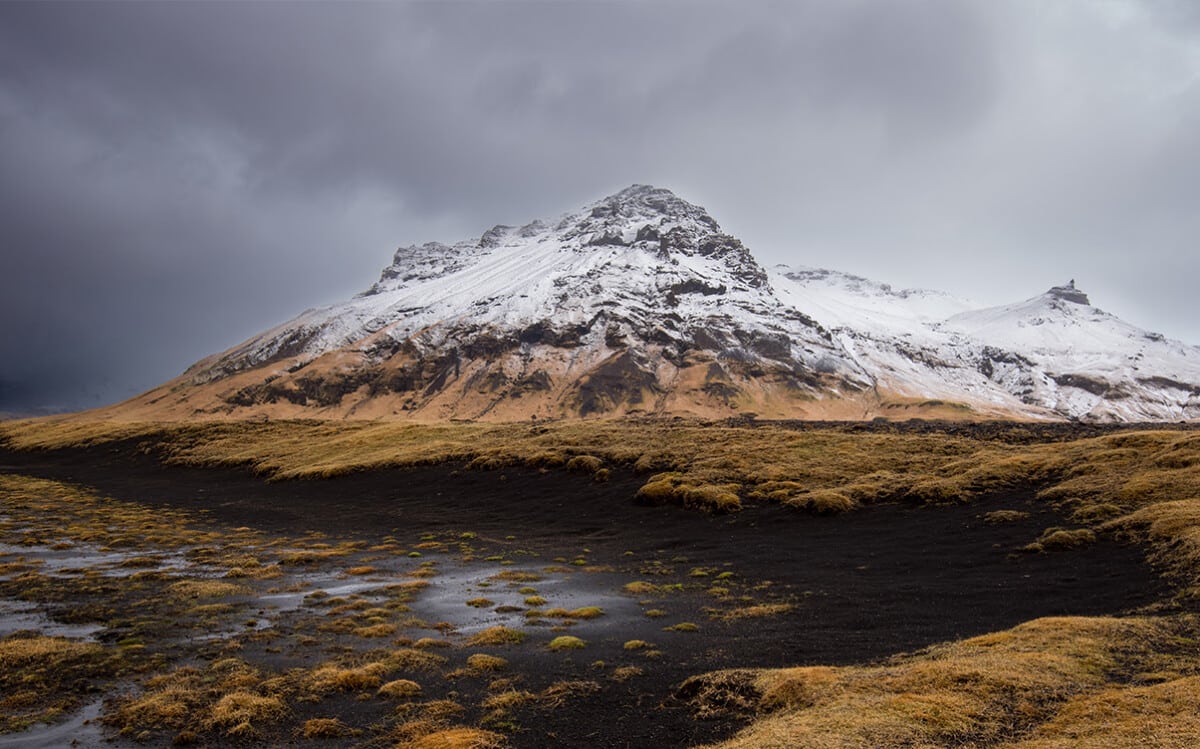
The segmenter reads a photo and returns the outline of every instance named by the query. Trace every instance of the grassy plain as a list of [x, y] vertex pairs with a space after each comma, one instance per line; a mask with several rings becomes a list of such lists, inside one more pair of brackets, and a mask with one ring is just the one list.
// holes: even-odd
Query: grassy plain
[[[931, 506], [968, 503], [999, 492], [1026, 491], [1067, 518], [1025, 547], [1028, 554], [1048, 554], [1115, 536], [1145, 545], [1158, 570], [1174, 583], [1174, 597], [1131, 616], [1043, 618], [1016, 627], [862, 665], [728, 670], [696, 675], [678, 689], [699, 720], [730, 715], [751, 723], [719, 747], [1021, 747], [1188, 747], [1200, 744], [1200, 623], [1194, 613], [1200, 594], [1200, 431], [1160, 429], [1117, 431], [1079, 438], [1015, 424], [956, 431], [708, 425], [686, 423], [582, 422], [520, 425], [287, 422], [164, 424], [83, 423], [65, 420], [0, 423], [0, 438], [17, 450], [50, 450], [109, 444], [152, 451], [170, 465], [248, 467], [269, 480], [318, 479], [364, 471], [444, 463], [491, 471], [513, 466], [580, 473], [604, 482], [615, 471], [639, 474], [642, 502], [676, 504], [710, 513], [734, 513], [751, 503], [771, 503], [814, 514], [854, 512], [870, 504], [894, 501]], [[296, 723], [302, 736], [343, 735], [349, 727], [300, 707], [346, 691], [408, 702], [421, 693], [424, 672], [450, 669], [427, 649], [393, 649], [372, 659], [356, 657], [274, 675], [247, 665], [234, 652], [202, 669], [184, 667], [147, 678], [141, 697], [121, 704], [106, 718], [123, 731], [252, 738], [272, 723]], [[53, 508], [74, 542], [137, 547], [144, 543], [210, 549], [208, 560], [224, 565], [227, 580], [181, 580], [154, 589], [171, 606], [236, 605], [243, 586], [268, 570], [363, 556], [362, 550], [295, 541], [270, 553], [251, 530], [222, 534], [126, 504], [105, 505], [65, 488]], [[459, 725], [431, 700], [389, 729], [392, 741], [403, 746], [502, 746], [506, 712], [519, 704], [551, 705], [553, 695], [516, 689], [496, 675], [505, 666], [473, 656], [454, 678], [493, 678], [497, 687], [480, 704], [492, 711], [491, 723]], [[120, 671], [152, 672], [162, 663], [117, 647], [27, 638], [3, 641], [0, 660], [51, 685], [55, 663], [79, 664], [101, 681]], [[790, 611], [792, 603], [747, 601], [724, 609], [718, 620], [739, 627]], [[349, 610], [345, 630], [360, 638], [394, 620]], [[474, 634], [467, 647], [520, 643], [524, 633], [500, 627]], [[44, 487], [8, 482], [9, 502], [46, 503]], [[80, 695], [60, 704], [30, 702], [20, 708], [27, 721], [77, 705]], [[588, 647], [582, 639], [561, 634], [546, 646], [556, 652]], [[629, 595], [655, 596], [663, 586], [641, 580], [625, 586]], [[555, 611], [576, 620], [605, 615], [600, 608]], [[1024, 512], [991, 512], [987, 522], [1013, 522]], [[729, 580], [707, 580], [696, 576], [718, 599]], [[635, 678], [642, 668], [626, 664], [621, 678]], [[370, 575], [373, 569], [361, 563], [347, 574]], [[235, 552], [248, 546], [263, 550], [251, 558]]]

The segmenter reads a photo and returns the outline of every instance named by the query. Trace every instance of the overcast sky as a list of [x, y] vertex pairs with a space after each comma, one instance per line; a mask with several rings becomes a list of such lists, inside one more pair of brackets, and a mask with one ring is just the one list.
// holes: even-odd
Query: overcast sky
[[1200, 345], [1200, 3], [1189, 0], [766, 2], [493, 2], [423, 3], [0, 3], [0, 411], [95, 405], [133, 395], [183, 371], [189, 364], [313, 306], [339, 301], [371, 285], [397, 245], [474, 237], [493, 225], [555, 216], [636, 182], [659, 185], [703, 206], [764, 262], [832, 267], [898, 285], [938, 288], [993, 304], [1021, 300], [1074, 277], [1097, 305], [1138, 325]]

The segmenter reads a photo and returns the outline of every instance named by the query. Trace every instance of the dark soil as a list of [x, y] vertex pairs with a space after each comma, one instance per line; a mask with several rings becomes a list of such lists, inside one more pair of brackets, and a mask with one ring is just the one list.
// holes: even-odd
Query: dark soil
[[[1042, 616], [1115, 614], [1163, 600], [1171, 591], [1144, 561], [1144, 549], [1105, 538], [1081, 549], [1040, 554], [1020, 552], [1049, 526], [1071, 524], [1027, 491], [995, 496], [966, 505], [928, 507], [882, 504], [835, 517], [821, 517], [768, 505], [752, 505], [732, 516], [708, 516], [682, 508], [639, 506], [633, 498], [644, 478], [617, 471], [603, 484], [577, 474], [523, 469], [472, 471], [453, 466], [371, 471], [326, 480], [267, 482], [243, 470], [167, 466], [127, 444], [47, 452], [0, 451], [0, 470], [85, 485], [113, 497], [154, 505], [204, 511], [214, 523], [293, 535], [316, 529], [338, 538], [374, 541], [390, 534], [469, 532], [500, 546], [509, 537], [544, 560], [585, 555], [589, 564], [611, 566], [622, 580], [687, 581], [696, 568], [734, 572], [740, 590], [764, 602], [793, 602], [793, 610], [775, 617], [722, 621], [709, 616], [714, 600], [698, 590], [669, 601], [670, 618], [618, 625], [588, 622], [572, 630], [596, 646], [570, 658], [531, 647], [503, 653], [517, 673], [528, 674], [532, 687], [558, 679], [594, 679], [604, 686], [598, 693], [524, 722], [512, 737], [513, 746], [681, 747], [722, 738], [738, 727], [734, 721], [696, 721], [672, 695], [685, 677], [719, 668], [863, 663], [932, 644], [1002, 629]], [[590, 674], [595, 660], [629, 661], [620, 644], [635, 637], [654, 641], [666, 657], [642, 664], [645, 674], [621, 683]], [[1029, 518], [998, 524], [983, 522], [984, 513], [1001, 509], [1027, 511]], [[663, 632], [660, 627], [683, 620], [698, 623], [698, 632]]]

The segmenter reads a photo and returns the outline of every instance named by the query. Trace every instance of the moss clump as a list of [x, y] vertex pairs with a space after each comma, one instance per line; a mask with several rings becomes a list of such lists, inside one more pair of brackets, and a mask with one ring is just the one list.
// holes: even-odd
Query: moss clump
[[306, 721], [302, 724], [300, 733], [305, 738], [338, 738], [350, 735], [351, 729], [339, 719], [333, 718], [314, 718]]
[[837, 514], [849, 511], [857, 507], [859, 503], [841, 491], [833, 490], [815, 490], [784, 500], [783, 503], [788, 506], [800, 508], [819, 514]]
[[552, 651], [571, 650], [584, 649], [587, 645], [586, 641], [580, 638], [572, 636], [559, 636], [550, 641], [547, 647]]
[[1089, 529], [1065, 529], [1057, 527], [1052, 527], [1046, 529], [1037, 541], [1025, 547], [1026, 551], [1036, 552], [1051, 551], [1060, 551], [1078, 548], [1093, 543], [1096, 539], [1095, 533]]
[[489, 672], [500, 671], [507, 667], [508, 663], [504, 658], [487, 654], [472, 654], [466, 659], [467, 667], [473, 671], [478, 672]]
[[601, 470], [604, 464], [602, 460], [594, 456], [593, 455], [578, 455], [570, 459], [566, 465], [567, 470], [575, 472], [594, 474]]
[[1030, 513], [1022, 511], [1010, 510], [998, 510], [984, 514], [983, 519], [985, 523], [992, 524], [1000, 524], [1020, 521], [1030, 517]]
[[682, 622], [662, 628], [663, 631], [674, 632], [695, 632], [699, 630], [699, 626], [694, 623], [690, 622]]
[[411, 699], [419, 696], [422, 692], [422, 687], [417, 682], [405, 679], [399, 679], [382, 684], [379, 688], [377, 694], [383, 697], [394, 699]]
[[467, 640], [467, 645], [478, 646], [490, 646], [512, 644], [518, 644], [524, 641], [526, 635], [522, 631], [502, 626], [493, 626], [478, 632]]

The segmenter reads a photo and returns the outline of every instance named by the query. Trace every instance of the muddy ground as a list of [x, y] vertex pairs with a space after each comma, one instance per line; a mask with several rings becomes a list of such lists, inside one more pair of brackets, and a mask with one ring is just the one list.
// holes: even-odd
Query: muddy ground
[[[968, 504], [927, 508], [884, 503], [830, 518], [758, 503], [730, 516], [710, 516], [679, 508], [641, 506], [633, 498], [646, 477], [615, 469], [606, 483], [563, 471], [524, 469], [473, 471], [452, 465], [364, 472], [326, 480], [267, 482], [242, 469], [176, 468], [125, 444], [48, 452], [0, 451], [0, 472], [53, 479], [147, 506], [185, 510], [214, 527], [254, 529], [267, 537], [297, 538], [318, 530], [330, 544], [360, 541], [362, 550], [390, 539], [408, 549], [426, 543], [425, 553], [380, 558], [363, 550], [292, 573], [283, 582], [261, 583], [239, 611], [242, 630], [177, 632], [164, 657], [171, 662], [201, 663], [221, 656], [213, 642], [239, 636], [241, 658], [280, 671], [310, 665], [327, 654], [380, 645], [314, 627], [320, 600], [305, 597], [317, 589], [352, 602], [382, 600], [385, 588], [425, 565], [431, 586], [406, 604], [426, 626], [399, 627], [394, 640], [438, 637], [451, 644], [437, 652], [449, 661], [437, 678], [425, 678], [427, 697], [451, 698], [466, 706], [465, 723], [485, 722], [486, 679], [461, 673], [472, 633], [502, 623], [527, 632], [526, 642], [491, 651], [507, 659], [506, 679], [534, 694], [565, 681], [590, 685], [558, 706], [525, 706], [486, 727], [505, 733], [510, 746], [684, 747], [724, 737], [739, 727], [736, 719], [696, 720], [676, 690], [689, 675], [722, 668], [863, 663], [944, 641], [986, 633], [1042, 616], [1114, 614], [1169, 598], [1170, 590], [1144, 561], [1144, 550], [1107, 537], [1083, 548], [1047, 553], [1022, 552], [1050, 526], [1070, 524], [1027, 491], [997, 495]], [[276, 746], [384, 746], [389, 711], [365, 699], [332, 696], [315, 707], [296, 707], [304, 715], [334, 715], [364, 731], [359, 736], [308, 741], [284, 726], [257, 739]], [[531, 587], [553, 607], [599, 606], [605, 614], [593, 619], [531, 619], [521, 589]], [[564, 633], [587, 640], [582, 651], [549, 651], [547, 642]], [[984, 521], [986, 512], [1020, 510], [1028, 516], [1001, 523]], [[508, 570], [540, 578], [522, 583], [495, 578]], [[376, 567], [371, 575], [348, 577], [344, 572], [358, 563]], [[143, 735], [151, 745], [171, 743], [171, 731]], [[247, 633], [245, 611], [251, 614], [270, 628]], [[655, 592], [638, 594], [624, 586], [648, 581]], [[45, 604], [37, 615], [54, 624], [54, 607]], [[101, 624], [88, 636], [117, 638]], [[638, 651], [624, 649], [630, 639], [651, 643]], [[695, 624], [695, 631], [665, 631], [681, 623]], [[476, 608], [465, 603], [473, 597], [491, 601]]]

